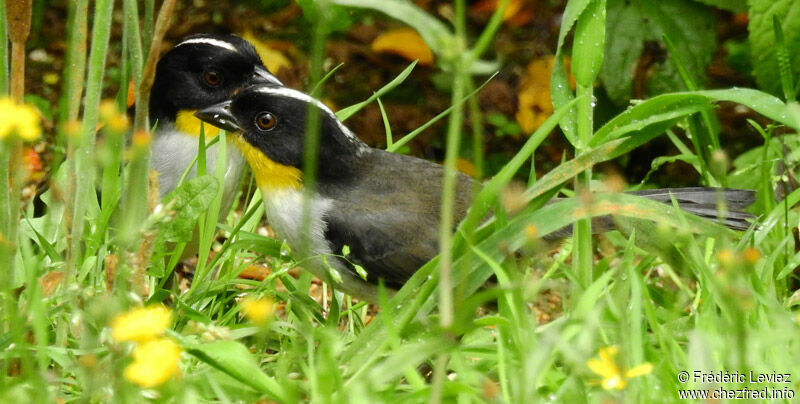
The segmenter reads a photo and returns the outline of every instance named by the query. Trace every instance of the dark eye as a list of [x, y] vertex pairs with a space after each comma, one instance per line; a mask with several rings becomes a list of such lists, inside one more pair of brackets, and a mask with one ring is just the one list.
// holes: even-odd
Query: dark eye
[[222, 81], [222, 76], [218, 72], [211, 70], [205, 72], [203, 77], [206, 83], [211, 86], [215, 86], [219, 85]]
[[277, 122], [275, 116], [268, 112], [262, 112], [256, 116], [255, 121], [256, 124], [259, 129], [266, 131], [270, 130], [274, 128]]

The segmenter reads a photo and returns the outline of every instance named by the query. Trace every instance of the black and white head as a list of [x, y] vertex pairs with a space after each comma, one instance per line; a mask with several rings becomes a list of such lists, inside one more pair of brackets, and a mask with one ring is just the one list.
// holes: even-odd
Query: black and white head
[[255, 85], [246, 88], [236, 94], [231, 101], [221, 103], [199, 111], [196, 115], [200, 119], [229, 131], [239, 132], [245, 141], [269, 159], [282, 165], [298, 168], [302, 168], [309, 110], [316, 110], [320, 119], [320, 144], [318, 156], [320, 176], [340, 174], [347, 170], [347, 165], [368, 147], [337, 119], [336, 115], [320, 101], [302, 92], [288, 88], [271, 85]]
[[266, 83], [278, 86], [283, 85], [275, 76], [266, 69], [254, 48], [249, 42], [235, 35], [222, 35], [202, 34], [185, 38], [162, 57], [157, 66], [150, 99], [150, 121], [173, 122], [179, 111], [200, 109], [229, 99], [243, 87], [258, 83]]

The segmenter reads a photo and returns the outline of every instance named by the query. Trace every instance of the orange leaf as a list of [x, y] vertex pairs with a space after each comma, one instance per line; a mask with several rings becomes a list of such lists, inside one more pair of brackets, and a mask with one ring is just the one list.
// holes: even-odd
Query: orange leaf
[[[523, 25], [529, 21], [533, 15], [532, 12], [523, 10], [523, 0], [510, 0], [503, 14], [503, 21], [507, 22], [510, 25], [517, 27]], [[492, 13], [500, 6], [500, 0], [482, 0], [472, 5], [472, 9], [474, 12], [487, 14]]]
[[264, 64], [271, 73], [276, 73], [282, 69], [290, 69], [292, 65], [289, 59], [280, 51], [271, 47], [265, 42], [258, 39], [256, 37], [249, 29], [240, 36], [244, 39], [250, 42], [253, 46]]
[[135, 88], [133, 79], [132, 77], [129, 81], [128, 91], [127, 95], [126, 104], [127, 108], [131, 108], [135, 103], [136, 99], [135, 98]]
[[376, 52], [389, 53], [395, 54], [412, 61], [417, 59], [419, 64], [428, 66], [433, 64], [434, 56], [432, 52], [420, 35], [416, 31], [411, 28], [400, 28], [387, 31], [378, 36], [371, 44], [372, 50]]
[[[531, 61], [526, 67], [525, 72], [518, 87], [518, 108], [516, 119], [523, 131], [529, 134], [538, 128], [553, 112], [550, 90], [550, 78], [554, 62], [553, 54]], [[570, 74], [569, 79], [570, 87], [574, 88], [575, 84], [574, 79]], [[569, 71], [569, 60], [566, 59], [567, 71]]]
[[271, 271], [268, 267], [259, 265], [248, 265], [238, 276], [238, 278], [243, 279], [248, 279], [253, 280], [262, 281], [268, 277]]
[[40, 157], [38, 153], [34, 149], [26, 147], [24, 150], [23, 163], [25, 167], [29, 173], [38, 173], [42, 171], [43, 165]]
[[63, 279], [65, 274], [61, 271], [51, 271], [39, 278], [39, 283], [42, 288], [44, 297], [47, 297], [51, 295], [58, 285]]
[[458, 158], [456, 161], [456, 169], [461, 172], [471, 177], [475, 176], [475, 169], [474, 164], [470, 161], [466, 159], [462, 158]]

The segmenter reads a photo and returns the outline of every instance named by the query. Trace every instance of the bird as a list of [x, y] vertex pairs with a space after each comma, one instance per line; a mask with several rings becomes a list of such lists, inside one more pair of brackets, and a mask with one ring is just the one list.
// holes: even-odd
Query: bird
[[[228, 100], [198, 111], [196, 117], [236, 135], [231, 136], [249, 164], [262, 195], [266, 215], [276, 235], [286, 241], [301, 264], [315, 275], [350, 295], [374, 302], [377, 298], [376, 282], [380, 279], [392, 290], [399, 288], [426, 262], [438, 254], [438, 234], [444, 166], [425, 160], [369, 147], [344, 125], [328, 107], [318, 100], [298, 90], [265, 84], [247, 87]], [[716, 204], [719, 188], [687, 188], [687, 189], [643, 191], [638, 195], [667, 203], [676, 198], [683, 209], [710, 218], [717, 218]], [[317, 184], [308, 201], [308, 218], [304, 220], [303, 160], [308, 108], [316, 108], [320, 117]], [[476, 183], [470, 176], [457, 173], [454, 214], [457, 223], [466, 216]], [[752, 191], [731, 190], [723, 193], [734, 211], [752, 200]], [[735, 228], [746, 227], [747, 213], [737, 212], [742, 217], [725, 224]], [[571, 229], [563, 229], [553, 237], [566, 237]], [[359, 276], [357, 265], [367, 271], [366, 279]], [[612, 225], [603, 220], [600, 227]], [[350, 252], [344, 257], [345, 245]]]
[[[198, 140], [201, 130], [201, 122], [193, 115], [196, 110], [227, 100], [237, 91], [246, 86], [261, 83], [282, 86], [281, 81], [265, 67], [252, 44], [240, 37], [232, 34], [199, 34], [186, 37], [161, 57], [157, 64], [152, 88], [150, 93], [149, 112], [150, 123], [155, 125], [151, 155], [151, 168], [158, 173], [158, 195], [163, 198], [178, 186], [182, 176], [193, 162], [198, 150]], [[233, 203], [238, 186], [246, 168], [246, 162], [236, 147], [227, 147], [222, 203], [220, 209], [220, 220], [225, 218]], [[207, 167], [215, 167], [218, 150], [217, 145], [211, 145], [206, 150]], [[205, 124], [204, 131], [206, 138], [211, 139], [218, 134], [219, 129]], [[186, 179], [196, 177], [196, 164], [189, 172]]]

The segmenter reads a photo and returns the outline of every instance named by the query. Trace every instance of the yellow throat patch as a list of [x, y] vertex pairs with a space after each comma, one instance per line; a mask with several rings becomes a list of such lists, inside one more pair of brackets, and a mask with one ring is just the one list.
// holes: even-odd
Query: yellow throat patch
[[300, 189], [302, 180], [302, 171], [294, 167], [283, 165], [272, 160], [237, 134], [233, 134], [231, 137], [238, 148], [245, 157], [253, 172], [255, 180], [260, 190], [269, 192], [288, 188], [293, 189]]
[[177, 114], [175, 125], [177, 130], [193, 136], [199, 137], [201, 132], [201, 124], [202, 124], [206, 140], [207, 139], [212, 139], [218, 135], [220, 131], [220, 129], [210, 124], [205, 123], [193, 115], [198, 110], [180, 110]]
[[[252, 170], [259, 189], [265, 189], [269, 191], [288, 188], [297, 189], [301, 188], [302, 171], [296, 168], [277, 163], [269, 158], [242, 138], [239, 134], [234, 133], [229, 135], [228, 140], [232, 139], [247, 161]], [[195, 110], [180, 110], [177, 115], [175, 127], [182, 132], [199, 137], [202, 122], [206, 139], [212, 139], [220, 133], [220, 129], [210, 124], [204, 122], [194, 116]]]

